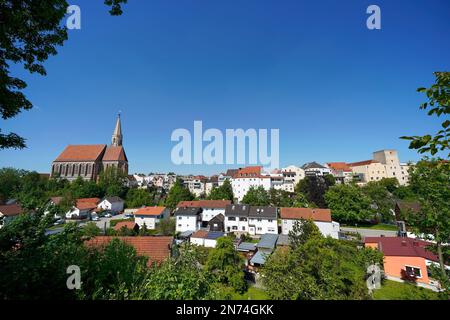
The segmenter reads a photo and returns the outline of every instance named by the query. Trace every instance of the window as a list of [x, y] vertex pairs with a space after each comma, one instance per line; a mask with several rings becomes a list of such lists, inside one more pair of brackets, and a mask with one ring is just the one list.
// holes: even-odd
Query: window
[[238, 229], [237, 226], [232, 226], [232, 230], [237, 230]]
[[236, 221], [236, 218], [234, 217], [228, 217], [228, 221]]
[[408, 275], [418, 277], [416, 278], [421, 278], [421, 269], [416, 267], [409, 266], [405, 266], [406, 272]]
[[262, 222], [262, 219], [257, 219], [258, 222]]
[[241, 218], [243, 217], [239, 218], [239, 221], [245, 221], [243, 222], [247, 221], [247, 218]]
[[268, 222], [271, 223], [274, 221], [270, 219], [269, 218]]
[[178, 220], [182, 220], [182, 217], [180, 216], [179, 215]]
[[244, 227], [246, 226], [242, 226], [242, 231], [245, 231], [246, 228]]
[[179, 224], [178, 223], [178, 227], [181, 227], [183, 225]]
[[260, 227], [257, 228], [258, 231], [262, 231], [262, 228]]

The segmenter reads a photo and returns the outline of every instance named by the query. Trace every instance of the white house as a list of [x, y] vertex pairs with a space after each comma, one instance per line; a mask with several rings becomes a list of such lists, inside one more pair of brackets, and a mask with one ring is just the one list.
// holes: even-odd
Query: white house
[[339, 223], [332, 221], [331, 217], [331, 213], [330, 209], [322, 209], [300, 208], [284, 208], [280, 208], [280, 213], [282, 228], [282, 234], [287, 235], [293, 228], [295, 222], [302, 219], [307, 220], [313, 220], [315, 224], [321, 232], [325, 237], [330, 236], [333, 238], [338, 239], [339, 237], [340, 227]]
[[202, 227], [206, 227], [211, 219], [220, 214], [225, 215], [225, 209], [227, 205], [231, 204], [231, 200], [199, 200], [197, 201], [181, 201], [177, 206], [177, 208], [201, 208], [202, 210], [201, 215]]
[[263, 207], [243, 205], [228, 205], [225, 211], [225, 232], [232, 232], [240, 234], [247, 233], [251, 235], [274, 234], [278, 234], [277, 215], [277, 210], [273, 207]]
[[8, 223], [14, 219], [22, 213], [23, 213], [23, 211], [22, 207], [18, 204], [12, 204], [8, 205], [4, 205], [0, 206], [0, 228], [1, 228]]
[[313, 175], [317, 176], [321, 176], [332, 173], [332, 170], [316, 162], [310, 162], [303, 165], [302, 168], [304, 171], [306, 176], [310, 176]]
[[123, 211], [124, 209], [124, 200], [119, 197], [106, 197], [98, 204], [98, 208], [104, 210], [110, 210], [117, 213]]
[[207, 178], [204, 176], [190, 176], [184, 179], [184, 186], [189, 189], [189, 191], [197, 197], [199, 197], [206, 193], [206, 186]]
[[154, 207], [145, 207], [141, 208], [134, 212], [134, 218], [136, 225], [137, 223], [141, 229], [144, 225], [149, 229], [155, 229], [157, 224], [163, 219], [168, 218], [170, 214], [170, 210], [168, 208], [159, 206]]
[[71, 208], [66, 214], [66, 219], [88, 219], [93, 210], [97, 209], [98, 204], [101, 200], [98, 198], [81, 198], [76, 200], [76, 205]]
[[239, 170], [234, 176], [231, 181], [234, 197], [240, 202], [250, 189], [252, 187], [257, 188], [261, 186], [266, 190], [270, 190], [272, 186], [271, 181], [271, 176], [267, 173], [262, 173], [262, 166], [254, 166], [252, 167], [247, 167]]
[[193, 207], [189, 208], [183, 207], [179, 207], [174, 211], [174, 215], [176, 219], [176, 232], [195, 231], [199, 230], [201, 226], [201, 215], [202, 209]]
[[215, 248], [217, 243], [217, 239], [226, 235], [222, 232], [210, 232], [203, 230], [199, 230], [191, 235], [190, 240], [191, 243], [196, 245], [201, 246], [212, 248]]

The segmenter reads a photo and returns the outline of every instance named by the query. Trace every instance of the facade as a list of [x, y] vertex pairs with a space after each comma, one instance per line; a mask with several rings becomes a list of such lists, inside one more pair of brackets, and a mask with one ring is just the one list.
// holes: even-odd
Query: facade
[[79, 198], [81, 199], [77, 199], [75, 206], [72, 207], [65, 215], [66, 219], [72, 219], [77, 220], [88, 219], [91, 215], [94, 210], [97, 209], [98, 203], [99, 205], [100, 199], [98, 198]]
[[327, 174], [331, 174], [331, 169], [328, 168], [318, 163], [313, 161], [305, 164], [302, 167], [305, 173], [305, 176], [322, 176]]
[[326, 165], [331, 171], [331, 173], [334, 177], [337, 183], [349, 183], [353, 181], [353, 173], [351, 168], [347, 163], [343, 162], [331, 162], [326, 164]]
[[277, 217], [276, 207], [262, 207], [243, 205], [228, 205], [225, 211], [225, 232], [231, 232], [239, 234], [261, 235], [262, 234], [278, 234]]
[[156, 229], [156, 225], [163, 219], [168, 218], [170, 214], [170, 210], [168, 208], [159, 206], [153, 207], [145, 207], [141, 208], [134, 212], [135, 223], [141, 228], [145, 225], [148, 229], [152, 229], [150, 230]]
[[201, 215], [202, 209], [197, 207], [179, 207], [174, 211], [174, 215], [176, 219], [176, 232], [196, 231], [200, 229], [201, 225]]
[[69, 145], [64, 150], [52, 163], [51, 173], [52, 177], [60, 177], [72, 181], [80, 177], [85, 180], [90, 180], [97, 181], [99, 174], [108, 167], [115, 167], [122, 171], [128, 176], [128, 160], [122, 145], [122, 139], [123, 139], [121, 127], [120, 115], [117, 120], [114, 132], [112, 136], [112, 142], [110, 146], [102, 144], [94, 145]]
[[232, 178], [236, 175], [239, 170], [240, 169], [228, 169], [226, 173], [221, 173], [218, 177], [218, 186], [222, 186], [225, 181], [225, 180], [229, 180], [231, 183]]
[[189, 191], [197, 197], [199, 197], [205, 195], [206, 191], [206, 186], [207, 178], [203, 176], [191, 176], [184, 179], [184, 186], [189, 189]]
[[[402, 282], [406, 280], [413, 281], [418, 285], [435, 290], [439, 288], [438, 282], [430, 277], [428, 267], [431, 265], [437, 265], [439, 261], [437, 255], [426, 249], [433, 243], [415, 239], [400, 237], [366, 237], [364, 241], [366, 247], [370, 247], [381, 251], [384, 255], [384, 270], [386, 277], [390, 280]], [[450, 270], [449, 266], [445, 267]]]
[[208, 196], [214, 188], [216, 188], [219, 186], [218, 181], [218, 176], [216, 175], [214, 176], [212, 176], [206, 181], [205, 186], [205, 194]]
[[199, 230], [191, 235], [190, 240], [191, 243], [196, 245], [201, 246], [212, 248], [215, 248], [217, 243], [217, 239], [226, 235], [222, 232], [210, 232], [202, 230]]
[[224, 214], [219, 214], [215, 216], [215, 217], [208, 221], [207, 229], [210, 231], [220, 232], [224, 232], [225, 230], [224, 222], [225, 220]]
[[295, 191], [295, 187], [300, 181], [301, 180], [305, 178], [305, 172], [302, 168], [292, 165], [289, 166], [284, 168], [283, 167], [281, 171], [283, 175], [284, 181], [284, 185], [283, 190], [290, 192], [294, 192]]
[[119, 197], [106, 197], [98, 204], [98, 208], [104, 210], [108, 210], [112, 211], [116, 213], [121, 212], [124, 210], [124, 200]]
[[201, 208], [201, 215], [202, 227], [206, 227], [209, 221], [216, 216], [220, 214], [225, 215], [225, 209], [227, 205], [231, 204], [231, 200], [200, 200], [196, 201], [183, 201], [178, 204], [177, 208]]
[[293, 228], [296, 221], [300, 221], [301, 219], [308, 220], [312, 220], [319, 229], [323, 235], [323, 236], [327, 237], [329, 236], [333, 238], [338, 239], [339, 237], [340, 227], [339, 223], [332, 221], [331, 217], [331, 213], [330, 209], [322, 209], [300, 208], [280, 208], [280, 213], [282, 233], [284, 235], [288, 235]]
[[255, 166], [253, 167], [247, 167], [239, 170], [234, 176], [231, 181], [234, 197], [240, 202], [251, 187], [257, 188], [261, 186], [266, 190], [270, 190], [272, 186], [271, 182], [271, 178], [269, 174], [262, 172], [262, 166]]

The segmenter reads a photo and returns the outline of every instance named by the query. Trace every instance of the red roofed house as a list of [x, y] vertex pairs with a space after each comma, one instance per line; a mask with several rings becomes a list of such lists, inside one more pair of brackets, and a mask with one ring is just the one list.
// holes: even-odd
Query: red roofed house
[[173, 242], [173, 237], [168, 237], [138, 236], [122, 237], [102, 236], [98, 236], [86, 241], [86, 245], [90, 247], [96, 247], [100, 248], [106, 246], [112, 239], [116, 238], [123, 241], [128, 244], [134, 247], [138, 255], [148, 257], [149, 259], [147, 263], [149, 267], [153, 263], [159, 263], [170, 258]]
[[282, 207], [284, 208], [280, 208], [280, 214], [282, 229], [282, 234], [287, 235], [292, 229], [296, 221], [300, 221], [301, 219], [308, 220], [313, 220], [315, 224], [321, 232], [325, 237], [330, 236], [333, 238], [338, 239], [339, 237], [340, 227], [339, 223], [332, 221], [330, 209], [301, 208]]
[[132, 221], [120, 221], [122, 222], [118, 222], [113, 228], [115, 231], [119, 231], [123, 228], [130, 229], [128, 230], [133, 230], [137, 232], [139, 229], [139, 225], [136, 223]]
[[197, 201], [182, 201], [178, 203], [177, 208], [202, 208], [201, 217], [202, 223], [202, 227], [207, 227], [209, 221], [215, 217], [220, 214], [225, 215], [225, 209], [227, 205], [231, 204], [231, 200], [199, 200]]
[[86, 180], [91, 180], [96, 181], [100, 173], [105, 169], [109, 167], [117, 167], [128, 175], [128, 160], [122, 145], [122, 135], [120, 115], [117, 120], [115, 129], [112, 138], [112, 143], [110, 147], [103, 144], [93, 145], [69, 145], [64, 150], [53, 162], [51, 171], [51, 175], [67, 179], [71, 181], [80, 177]]
[[353, 179], [353, 173], [351, 168], [347, 163], [343, 162], [331, 162], [326, 164], [327, 167], [331, 169], [331, 174], [335, 177], [336, 181], [340, 182], [341, 183], [348, 183], [352, 181]]
[[147, 229], [156, 229], [156, 225], [163, 219], [168, 218], [170, 214], [170, 210], [168, 208], [159, 206], [153, 207], [144, 207], [139, 209], [134, 213], [135, 223], [139, 225], [141, 229], [145, 223]]
[[101, 200], [98, 198], [79, 198], [81, 199], [77, 199], [75, 206], [72, 207], [66, 214], [66, 218], [69, 219], [74, 219], [78, 220], [83, 219], [87, 219], [92, 212], [93, 210], [97, 209], [98, 204]]
[[413, 278], [418, 285], [432, 289], [436, 289], [439, 284], [434, 280], [429, 277], [428, 266], [432, 264], [436, 264], [439, 262], [437, 255], [426, 249], [431, 243], [413, 238], [399, 237], [366, 237], [364, 241], [366, 246], [380, 250], [384, 255], [384, 271], [387, 278], [396, 281], [402, 281], [408, 278]]
[[0, 208], [0, 228], [12, 220], [19, 215], [24, 212], [22, 208], [19, 204], [11, 204], [9, 205], [1, 205]]

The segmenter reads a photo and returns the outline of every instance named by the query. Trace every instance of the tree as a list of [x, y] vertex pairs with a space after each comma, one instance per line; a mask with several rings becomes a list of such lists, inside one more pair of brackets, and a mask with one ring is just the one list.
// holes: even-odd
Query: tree
[[291, 248], [295, 250], [297, 248], [306, 243], [309, 239], [316, 238], [321, 238], [323, 237], [320, 231], [313, 221], [309, 220], [302, 219], [299, 221], [295, 221], [292, 230], [289, 231], [289, 241]]
[[105, 196], [117, 196], [123, 198], [126, 196], [128, 189], [126, 186], [126, 176], [124, 172], [120, 169], [114, 166], [113, 167], [109, 167], [102, 171], [99, 176], [99, 181], [98, 185], [102, 190]]
[[176, 223], [175, 219], [168, 218], [166, 219], [161, 219], [157, 227], [158, 231], [161, 235], [168, 236], [173, 236], [175, 233], [176, 227]]
[[83, 178], [79, 177], [77, 179], [70, 183], [68, 191], [73, 199], [86, 198], [95, 198], [93, 197], [101, 198], [104, 196], [104, 192], [100, 186], [96, 182], [92, 181], [85, 181]]
[[[0, 113], [3, 119], [9, 119], [14, 117], [22, 111], [31, 109], [33, 105], [22, 92], [27, 86], [26, 82], [10, 75], [9, 64], [21, 65], [31, 73], [37, 73], [41, 75], [47, 75], [43, 63], [49, 56], [57, 54], [56, 48], [63, 45], [64, 41], [68, 38], [67, 31], [62, 22], [69, 4], [64, 0], [39, 1], [35, 0], [5, 0], [0, 2], [0, 53]], [[3, 134], [0, 128], [0, 149], [13, 148], [20, 149], [25, 147], [25, 139], [14, 133]], [[110, 15], [118, 15], [122, 14], [121, 5], [127, 0], [105, 0], [105, 4], [111, 7]]]
[[212, 189], [212, 190], [208, 197], [209, 200], [229, 200], [233, 201], [234, 197], [232, 187], [230, 182], [227, 178], [222, 185], [222, 186], [217, 187]]
[[155, 204], [150, 194], [147, 190], [143, 189], [142, 189], [133, 188], [128, 190], [125, 200], [126, 207], [131, 208], [139, 208], [145, 206], [151, 206]]
[[273, 188], [271, 188], [268, 193], [270, 205], [276, 207], [292, 207], [294, 203], [294, 198], [295, 196], [291, 193], [284, 190], [277, 190]]
[[209, 254], [205, 269], [215, 275], [219, 283], [233, 287], [238, 292], [243, 292], [247, 289], [243, 271], [243, 261], [236, 251], [232, 240], [228, 237], [222, 237], [217, 240], [216, 246]]
[[372, 181], [362, 188], [363, 193], [370, 198], [373, 207], [376, 211], [378, 216], [382, 218], [380, 219], [385, 222], [391, 222], [394, 217], [393, 212], [395, 206], [395, 202], [393, 197], [386, 186], [390, 186], [382, 181]]
[[432, 159], [430, 160], [423, 160], [417, 163], [410, 175], [410, 186], [420, 203], [420, 211], [415, 213], [410, 212], [407, 217], [409, 226], [417, 236], [427, 240], [434, 240], [432, 247], [437, 253], [441, 270], [443, 276], [446, 276], [445, 265], [446, 255], [450, 254], [450, 249], [448, 245], [450, 238], [450, 208], [449, 204], [450, 194], [450, 189], [449, 185], [450, 177], [450, 162]]
[[320, 208], [326, 208], [326, 204], [324, 196], [328, 189], [336, 183], [333, 176], [329, 175], [323, 176], [308, 176], [303, 179], [299, 181], [295, 188], [295, 192], [298, 194], [303, 194], [311, 205], [316, 206]]
[[450, 113], [450, 72], [435, 72], [434, 74], [436, 78], [435, 83], [429, 88], [420, 88], [416, 91], [427, 94], [428, 101], [421, 104], [420, 109], [425, 110], [429, 108], [428, 115], [430, 116], [435, 115], [438, 117], [444, 115], [445, 120], [441, 123], [442, 129], [433, 135], [430, 134], [422, 136], [403, 136], [401, 139], [411, 140], [409, 148], [418, 150], [419, 153], [430, 153], [434, 155], [440, 151], [449, 150], [450, 124], [448, 117]]
[[13, 194], [20, 186], [21, 177], [26, 173], [22, 170], [18, 170], [13, 168], [2, 168], [0, 171], [0, 204], [4, 203], [11, 198]]
[[175, 209], [178, 203], [182, 201], [190, 201], [194, 199], [195, 198], [193, 194], [186, 188], [184, 187], [181, 179], [177, 178], [173, 186], [169, 191], [168, 195], [165, 201], [165, 205], [169, 208], [171, 209]]
[[101, 229], [93, 222], [88, 222], [82, 229], [83, 235], [87, 237], [92, 237], [99, 236], [101, 232]]
[[358, 186], [353, 185], [339, 184], [330, 188], [325, 195], [325, 199], [328, 206], [331, 209], [333, 218], [340, 222], [344, 222], [348, 223], [365, 221], [373, 217], [373, 213], [371, 206], [371, 202], [370, 198], [366, 196]]
[[248, 191], [244, 196], [242, 200], [242, 203], [253, 206], [268, 206], [270, 203], [270, 201], [268, 193], [262, 186], [257, 187], [251, 186]]
[[313, 237], [295, 249], [287, 247], [279, 248], [269, 257], [261, 271], [266, 291], [271, 299], [292, 300], [361, 300], [370, 298], [365, 281], [367, 264], [368, 264], [366, 250], [372, 250], [363, 248], [358, 249], [356, 244], [350, 242], [337, 240], [331, 238]]

